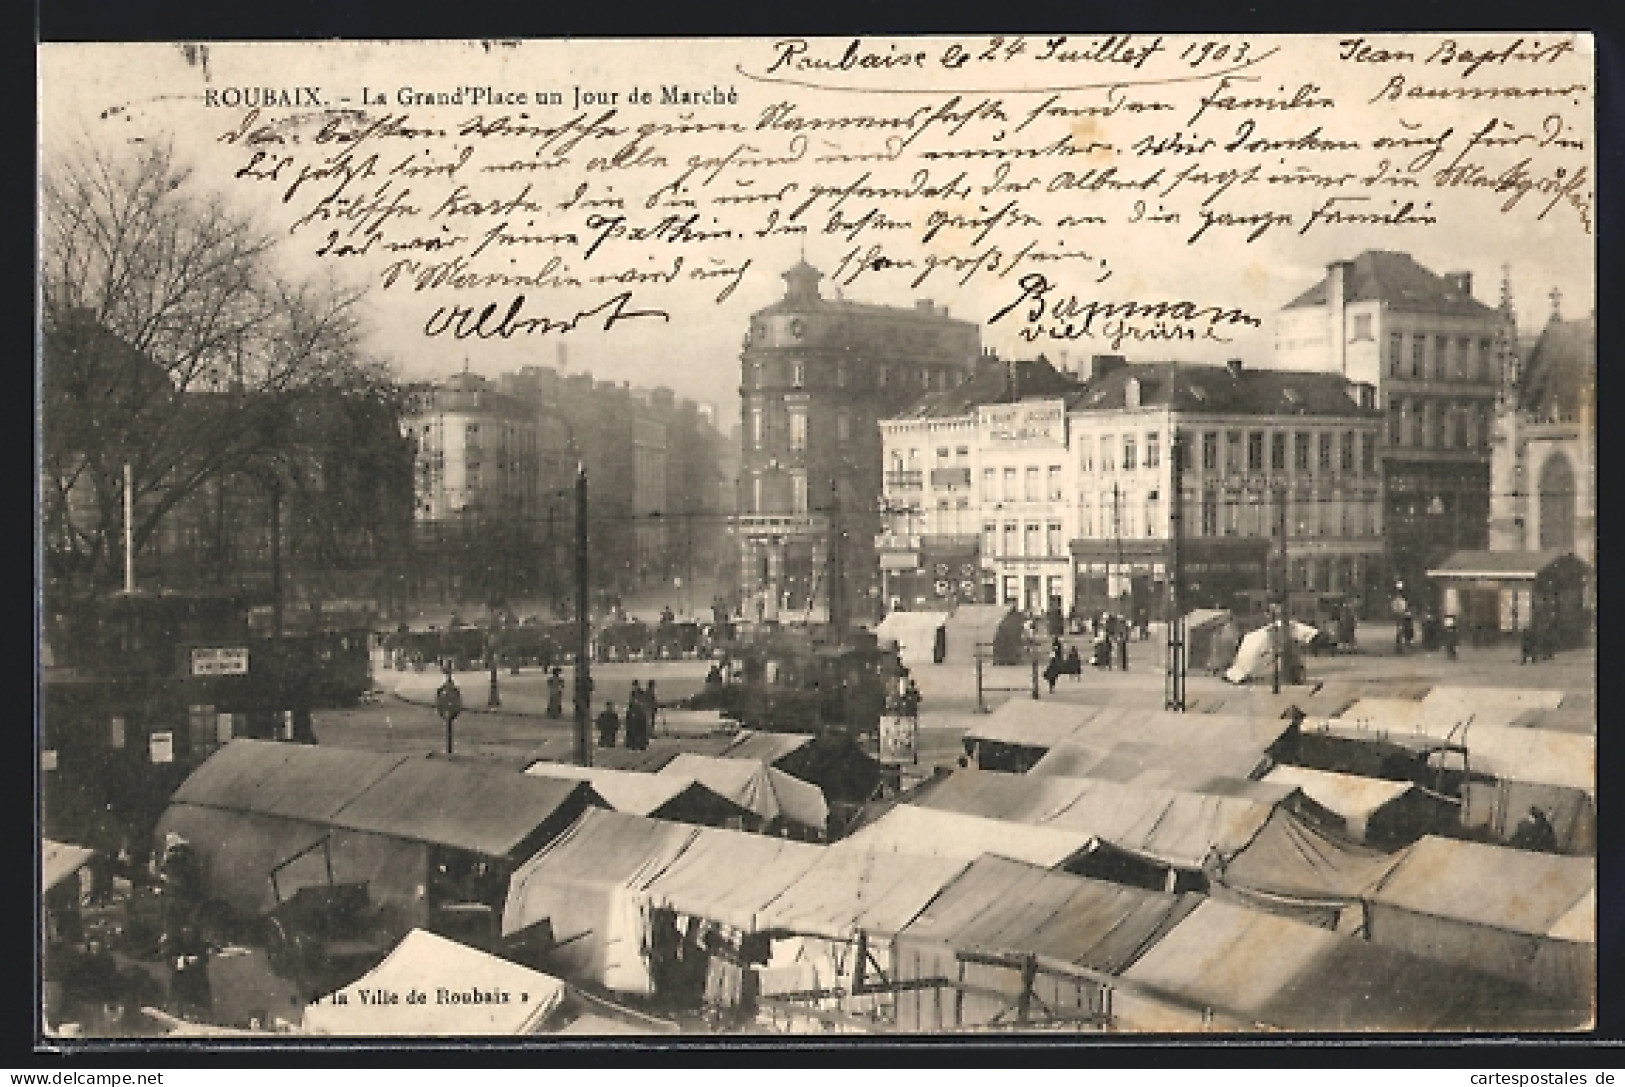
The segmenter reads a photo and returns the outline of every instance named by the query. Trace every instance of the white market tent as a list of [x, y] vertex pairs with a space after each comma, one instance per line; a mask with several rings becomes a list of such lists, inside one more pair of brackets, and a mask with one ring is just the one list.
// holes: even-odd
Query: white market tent
[[820, 832], [826, 831], [828, 807], [821, 789], [761, 762], [745, 759], [707, 756], [685, 752], [660, 769], [658, 776], [684, 778], [697, 781], [712, 791], [757, 814], [767, 823], [782, 821]]
[[939, 643], [945, 636], [943, 632], [949, 616], [948, 612], [928, 611], [892, 611], [874, 629], [874, 633], [881, 642], [892, 641], [897, 643], [900, 661], [905, 664], [937, 664]]
[[1018, 824], [1003, 820], [900, 804], [880, 818], [835, 845], [832, 849], [955, 859], [967, 863], [987, 853], [1048, 868], [1058, 868], [1092, 850], [1096, 838], [1087, 832]]
[[[414, 929], [371, 971], [347, 987], [338, 994], [331, 994], [306, 1007], [303, 1024], [307, 1033], [349, 1036], [513, 1036], [534, 1034], [563, 1001], [568, 986], [559, 979], [421, 929]], [[362, 999], [361, 993], [393, 993], [400, 1003], [381, 1003]], [[414, 990], [426, 996], [424, 1003], [408, 1003], [405, 997]]]
[[1415, 784], [1318, 770], [1289, 765], [1277, 765], [1264, 776], [1264, 781], [1300, 788], [1309, 798], [1343, 819], [1346, 832], [1355, 839], [1363, 840], [1372, 817], [1385, 808], [1417, 791]]
[[[1224, 673], [1224, 678], [1230, 683], [1239, 684], [1268, 675], [1275, 664], [1274, 629], [1272, 625], [1255, 629], [1243, 637], [1236, 653], [1234, 662]], [[1313, 627], [1297, 621], [1291, 621], [1291, 631], [1294, 641], [1300, 645], [1308, 645], [1319, 632]]]
[[42, 890], [47, 892], [78, 872], [94, 854], [94, 850], [84, 847], [42, 838], [42, 853], [41, 858], [43, 879]]

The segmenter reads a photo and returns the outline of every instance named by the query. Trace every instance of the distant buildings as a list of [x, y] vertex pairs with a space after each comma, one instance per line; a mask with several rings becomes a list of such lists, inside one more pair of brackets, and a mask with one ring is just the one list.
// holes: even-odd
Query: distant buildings
[[1279, 523], [1286, 522], [1287, 587], [1371, 597], [1379, 593], [1382, 546], [1381, 478], [1376, 462], [1381, 426], [1380, 413], [1362, 405], [1363, 391], [1338, 375], [1255, 370], [1242, 365], [1130, 364], [1120, 356], [1096, 356], [1084, 381], [1057, 372], [1043, 359], [1014, 363], [985, 360], [972, 380], [952, 392], [938, 393], [881, 425], [886, 471], [882, 502], [888, 521], [878, 543], [891, 607], [941, 606], [957, 598], [1006, 603], [1029, 612], [1108, 609], [1160, 611], [1166, 598], [1171, 549], [1172, 441], [1178, 436], [1186, 451], [1183, 493], [1186, 604], [1229, 603], [1236, 591], [1263, 590]]
[[1385, 482], [1385, 528], [1391, 579], [1406, 583], [1419, 582], [1424, 571], [1455, 550], [1485, 547], [1490, 498], [1490, 446], [1496, 398], [1515, 351], [1515, 331], [1509, 309], [1494, 309], [1474, 299], [1470, 272], [1435, 274], [1404, 253], [1373, 250], [1329, 265], [1326, 277], [1283, 308], [1277, 317], [1274, 366], [1282, 369], [1323, 371], [1341, 375], [1364, 388], [1368, 403], [1381, 409], [1386, 419], [1379, 461]]
[[673, 608], [709, 605], [682, 591], [697, 575], [711, 574], [725, 532], [726, 506], [721, 486], [723, 437], [707, 419], [708, 409], [662, 388], [644, 390], [546, 366], [527, 366], [491, 381], [465, 372], [427, 390], [406, 427], [418, 443], [416, 516], [419, 550], [413, 594], [419, 599], [480, 604], [539, 598], [562, 607], [573, 598], [574, 485], [578, 463], [587, 468], [592, 579], [598, 605], [639, 589], [668, 584]]
[[921, 299], [912, 310], [823, 298], [818, 285], [822, 274], [803, 261], [784, 273], [786, 296], [752, 316], [741, 356], [742, 437], [735, 525], [740, 591], [748, 615], [756, 608], [770, 618], [783, 606], [799, 609], [826, 598], [833, 516], [838, 505], [849, 603], [873, 592], [876, 565], [873, 541], [880, 524], [874, 501], [883, 489], [879, 423], [926, 393], [949, 390], [967, 379], [980, 351], [979, 328]]

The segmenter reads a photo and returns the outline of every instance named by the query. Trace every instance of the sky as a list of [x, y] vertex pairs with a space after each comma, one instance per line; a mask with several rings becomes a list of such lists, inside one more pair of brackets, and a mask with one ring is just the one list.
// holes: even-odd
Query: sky
[[[235, 179], [247, 152], [222, 140], [247, 111], [206, 105], [206, 93], [238, 88], [319, 86], [326, 103], [384, 87], [389, 111], [426, 123], [451, 124], [498, 108], [399, 106], [398, 94], [463, 87], [619, 90], [676, 83], [692, 91], [733, 91], [738, 104], [643, 110], [638, 118], [753, 121], [773, 102], [792, 102], [805, 114], [904, 113], [953, 91], [996, 91], [1012, 113], [1058, 84], [1067, 103], [1107, 101], [1075, 58], [1061, 80], [1033, 60], [1043, 39], [1030, 42], [1027, 57], [950, 74], [926, 68], [956, 42], [945, 39], [864, 40], [871, 57], [928, 56], [923, 67], [838, 68], [845, 41], [808, 42], [804, 56], [824, 56], [827, 68], [774, 67], [775, 43], [744, 39], [715, 41], [525, 42], [214, 43], [201, 55], [167, 43], [41, 46], [39, 115], [45, 170], [76, 144], [107, 150], [165, 140], [197, 168], [198, 178], [282, 233], [311, 203], [280, 199], [282, 186]], [[1404, 249], [1435, 272], [1470, 270], [1478, 299], [1495, 306], [1504, 265], [1508, 266], [1522, 328], [1537, 330], [1550, 312], [1549, 291], [1561, 290], [1564, 315], [1579, 316], [1594, 306], [1595, 241], [1566, 206], [1541, 216], [1533, 193], [1511, 213], [1496, 210], [1505, 197], [1466, 189], [1421, 189], [1437, 224], [1424, 228], [1271, 229], [1250, 243], [1241, 229], [1217, 230], [1200, 246], [1187, 241], [1201, 210], [1200, 191], [1190, 187], [1165, 202], [1183, 223], [1152, 230], [1117, 225], [1123, 201], [1113, 205], [1112, 222], [1057, 229], [1048, 242], [1098, 254], [1112, 270], [1105, 283], [1072, 279], [1067, 289], [1110, 301], [1176, 299], [1238, 307], [1264, 318], [1262, 327], [1234, 334], [1230, 341], [1125, 350], [1132, 357], [1217, 361], [1231, 356], [1268, 366], [1273, 312], [1319, 280], [1327, 263], [1372, 248]], [[750, 314], [782, 296], [780, 273], [801, 258], [830, 273], [853, 244], [824, 230], [721, 246], [718, 255], [751, 262], [726, 302], [714, 302], [717, 283], [678, 284], [654, 296], [672, 319], [628, 321], [612, 330], [495, 343], [423, 336], [425, 307], [470, 298], [373, 290], [365, 310], [369, 346], [408, 379], [434, 379], [465, 368], [491, 376], [526, 364], [556, 365], [559, 343], [568, 343], [568, 368], [639, 386], [661, 385], [717, 406], [725, 422], [736, 417], [740, 345]], [[1371, 103], [1372, 91], [1400, 72], [1413, 84], [1483, 88], [1591, 79], [1584, 45], [1556, 63], [1515, 57], [1466, 69], [1459, 56], [1479, 44], [1465, 36], [1451, 40], [1454, 64], [1342, 64], [1333, 40], [1253, 39], [1246, 44], [1272, 58], [1242, 72], [1230, 93], [1284, 97], [1310, 81], [1338, 107], [1299, 115], [1269, 107], [1184, 126], [1187, 107], [1216, 83], [1168, 85], [1162, 95], [1180, 108], [1149, 120], [1118, 115], [1072, 124], [1073, 136], [1110, 140], [1124, 172], [1150, 163], [1125, 150], [1141, 135], [1227, 134], [1247, 116], [1273, 137], [1353, 135], [1368, 143], [1378, 131], [1453, 129], [1457, 136], [1500, 118], [1513, 131], [1582, 142], [1561, 160], [1568, 170], [1590, 163], [1590, 96], [1535, 101], [1470, 98]], [[1008, 279], [957, 287], [944, 275], [915, 290], [899, 275], [870, 275], [842, 291], [853, 301], [909, 307], [921, 296], [979, 324], [1020, 293]], [[535, 193], [557, 197], [585, 179], [600, 194], [612, 175], [627, 196], [641, 196], [678, 169], [591, 171], [582, 156], [538, 179]], [[289, 233], [279, 258], [296, 274], [324, 269], [376, 287], [380, 262], [371, 255], [347, 263], [313, 255], [318, 233]], [[1023, 344], [1008, 323], [983, 328], [983, 341], [1005, 357], [1059, 356], [1062, 344]], [[764, 183], [788, 177], [804, 185], [849, 181], [855, 166], [803, 164], [758, 172]], [[618, 267], [662, 267], [672, 248], [616, 242], [603, 252]], [[1106, 76], [1130, 80], [1173, 71], [1183, 39], [1169, 39], [1143, 68], [1119, 62]], [[1537, 173], [1559, 150], [1525, 143], [1484, 152], [1498, 167], [1530, 154]], [[912, 257], [945, 250], [915, 232], [865, 235]], [[1015, 199], [1049, 221], [1082, 204], [1028, 190]], [[665, 142], [673, 164], [685, 153], [721, 155], [721, 137]], [[1530, 53], [1556, 39], [1485, 37], [1481, 48]], [[959, 146], [997, 147], [991, 128], [971, 124]], [[1440, 37], [1398, 43], [1419, 57], [1438, 53]], [[1067, 347], [1073, 360], [1109, 348], [1085, 339]], [[875, 174], [895, 184], [913, 169], [882, 163]], [[266, 115], [301, 118], [313, 132], [313, 111], [266, 109]], [[1246, 163], [1234, 154], [1203, 158], [1213, 169]], [[1270, 168], [1295, 161], [1285, 153], [1252, 158]], [[756, 138], [762, 152], [772, 155], [786, 137]], [[560, 119], [574, 112], [568, 104], [532, 115]], [[1306, 196], [1268, 205], [1307, 209]], [[940, 180], [948, 163], [922, 163]], [[986, 180], [990, 169], [973, 162], [972, 178]], [[1256, 192], [1240, 210], [1263, 207]], [[319, 158], [307, 142], [300, 163]], [[1192, 159], [1170, 154], [1168, 170]], [[978, 196], [966, 205], [1004, 199]]]

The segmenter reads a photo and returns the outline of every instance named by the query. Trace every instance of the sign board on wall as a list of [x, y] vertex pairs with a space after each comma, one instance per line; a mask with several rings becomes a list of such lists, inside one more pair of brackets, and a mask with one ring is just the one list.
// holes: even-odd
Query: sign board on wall
[[172, 732], [153, 732], [149, 738], [149, 753], [150, 761], [155, 764], [174, 762], [174, 738]]
[[1061, 447], [1065, 445], [1065, 427], [1064, 404], [1059, 400], [985, 407], [979, 409], [979, 425], [983, 444], [992, 446]]
[[246, 675], [249, 671], [249, 652], [247, 647], [202, 647], [191, 649], [191, 676]]

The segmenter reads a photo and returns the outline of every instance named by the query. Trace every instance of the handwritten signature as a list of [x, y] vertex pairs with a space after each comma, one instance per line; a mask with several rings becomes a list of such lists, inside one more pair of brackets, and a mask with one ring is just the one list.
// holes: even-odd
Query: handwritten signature
[[657, 319], [668, 323], [671, 315], [662, 309], [629, 309], [634, 292], [624, 291], [592, 307], [579, 310], [569, 318], [523, 315], [527, 296], [522, 294], [514, 295], [498, 318], [501, 303], [491, 303], [477, 310], [472, 306], [456, 305], [438, 307], [425, 323], [423, 331], [426, 337], [449, 335], [455, 339], [509, 339], [517, 335], [566, 334], [575, 331], [584, 319], [602, 317], [601, 330], [608, 331], [621, 322], [644, 319]]

